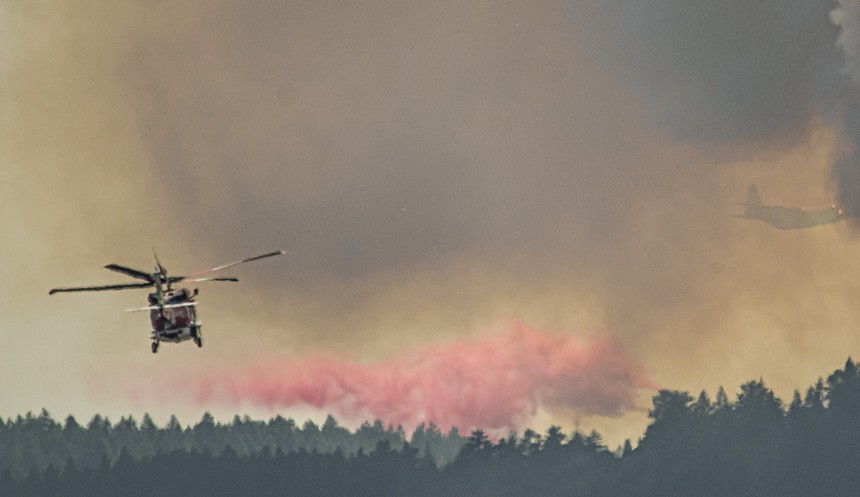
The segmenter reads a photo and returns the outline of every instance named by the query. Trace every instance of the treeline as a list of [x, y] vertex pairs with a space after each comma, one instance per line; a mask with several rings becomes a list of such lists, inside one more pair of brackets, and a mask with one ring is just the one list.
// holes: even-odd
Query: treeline
[[[686, 392], [662, 390], [654, 397], [650, 424], [635, 449], [628, 441], [620, 452], [609, 452], [597, 432], [566, 434], [556, 426], [541, 435], [531, 430], [494, 441], [478, 430], [466, 438], [437, 435], [460, 450], [448, 464], [439, 465], [429, 455], [420, 431], [408, 439], [401, 432], [376, 426], [376, 432], [389, 434], [377, 440], [372, 448], [361, 447], [349, 453], [341, 445], [326, 453], [302, 448], [289, 451], [269, 443], [264, 451], [240, 450], [228, 443], [147, 454], [133, 454], [123, 447], [112, 464], [107, 456], [92, 468], [70, 463], [32, 472], [27, 476], [0, 475], [0, 495], [32, 496], [171, 495], [202, 496], [238, 495], [275, 496], [295, 495], [320, 496], [454, 495], [499, 496], [690, 496], [754, 495], [759, 496], [856, 495], [860, 486], [860, 371], [850, 358], [843, 367], [801, 393], [796, 391], [790, 403], [784, 403], [760, 380], [746, 382], [732, 401], [721, 387], [713, 399], [704, 391], [695, 397]], [[209, 434], [232, 427], [201, 422], [187, 432], [211, 424]], [[339, 428], [332, 418], [325, 424], [349, 438], [358, 434]], [[4, 434], [13, 426], [18, 421], [4, 425]], [[201, 432], [201, 440], [214, 440]]]
[[527, 495], [557, 495], [559, 490], [588, 480], [601, 481], [610, 476], [606, 471], [615, 458], [603, 446], [600, 435], [594, 432], [587, 436], [576, 433], [569, 439], [558, 427], [551, 427], [544, 436], [529, 430], [520, 438], [513, 435], [493, 443], [482, 430], [473, 432], [452, 462], [442, 468], [423, 455], [413, 442], [402, 440], [399, 448], [382, 439], [369, 453], [360, 448], [353, 456], [347, 456], [338, 449], [331, 453], [301, 450], [287, 454], [280, 449], [240, 457], [229, 445], [217, 456], [195, 450], [181, 450], [136, 460], [124, 449], [112, 466], [106, 459], [96, 469], [82, 469], [70, 461], [61, 472], [52, 466], [42, 472], [34, 472], [24, 478], [0, 477], [0, 495], [85, 497], [182, 495], [186, 497], [201, 496], [350, 496]]
[[[98, 414], [82, 427], [73, 416], [68, 416], [62, 424], [56, 422], [44, 408], [38, 416], [28, 413], [13, 420], [0, 421], [0, 476], [23, 477], [33, 472], [42, 473], [50, 468], [62, 472], [67, 465], [87, 470], [113, 466], [123, 453], [133, 461], [150, 459], [156, 456], [182, 452], [217, 457], [227, 450], [239, 457], [281, 452], [285, 454], [300, 452], [327, 454], [337, 453], [349, 459], [361, 452], [370, 453], [382, 442], [398, 451], [403, 447], [407, 438], [402, 428], [384, 427], [381, 421], [366, 423], [353, 432], [343, 427], [330, 415], [321, 426], [308, 419], [300, 428], [294, 420], [278, 416], [266, 422], [235, 416], [231, 423], [218, 423], [208, 412], [193, 426], [183, 427], [173, 415], [165, 427], [158, 427], [149, 415], [145, 415], [139, 424], [132, 416], [122, 418], [115, 424]], [[443, 434], [434, 424], [420, 426], [411, 434], [412, 446], [438, 466], [446, 465], [455, 459], [465, 441], [456, 428]]]
[[759, 380], [743, 384], [733, 403], [721, 387], [712, 401], [704, 391], [695, 398], [685, 392], [663, 390], [653, 398], [652, 421], [638, 447], [620, 462], [617, 482], [614, 488], [629, 495], [687, 495], [710, 496], [741, 495], [772, 496], [840, 496], [860, 494], [860, 372], [850, 357], [843, 368], [834, 372], [807, 389], [804, 395], [797, 391], [787, 405]]

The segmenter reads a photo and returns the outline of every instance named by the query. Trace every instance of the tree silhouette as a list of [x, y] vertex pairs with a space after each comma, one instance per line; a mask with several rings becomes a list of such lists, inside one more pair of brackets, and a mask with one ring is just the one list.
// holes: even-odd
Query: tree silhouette
[[[0, 422], [0, 496], [46, 496], [169, 495], [198, 496], [229, 495], [282, 496], [468, 495], [472, 496], [575, 495], [604, 496], [631, 495], [647, 497], [750, 495], [763, 496], [822, 495], [854, 495], [858, 486], [857, 455], [860, 451], [860, 373], [852, 359], [808, 389], [803, 397], [797, 390], [787, 408], [760, 379], [742, 384], [733, 404], [721, 387], [712, 403], [705, 391], [694, 398], [684, 391], [661, 390], [652, 398], [651, 421], [637, 447], [628, 440], [616, 454], [607, 451], [599, 432], [565, 434], [558, 426], [551, 426], [543, 435], [531, 430], [497, 439], [478, 429], [465, 439], [454, 430], [444, 435], [433, 425], [419, 426], [408, 441], [401, 428], [386, 427], [380, 422], [366, 423], [352, 433], [330, 416], [321, 426], [309, 421], [300, 428], [293, 421], [278, 417], [266, 422], [236, 417], [228, 424], [219, 424], [208, 414], [192, 427], [182, 428], [174, 417], [161, 429], [146, 415], [139, 424], [132, 417], [122, 417], [116, 425], [98, 414], [84, 428], [70, 415], [61, 426], [44, 410]], [[453, 447], [458, 452], [443, 465], [433, 456]]]

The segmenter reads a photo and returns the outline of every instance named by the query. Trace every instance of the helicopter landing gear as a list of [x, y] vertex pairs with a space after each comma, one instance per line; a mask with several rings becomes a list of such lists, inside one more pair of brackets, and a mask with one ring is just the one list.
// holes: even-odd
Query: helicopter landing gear
[[158, 340], [154, 340], [151, 345], [152, 354], [153, 353], [157, 353], [159, 345], [159, 341]]
[[191, 331], [192, 338], [195, 344], [200, 348], [201, 348], [203, 344], [202, 339], [202, 331], [201, 327], [199, 323], [192, 326]]

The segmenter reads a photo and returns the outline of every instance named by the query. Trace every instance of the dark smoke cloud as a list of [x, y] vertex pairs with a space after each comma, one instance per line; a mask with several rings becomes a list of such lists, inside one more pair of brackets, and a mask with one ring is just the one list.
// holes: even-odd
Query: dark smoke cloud
[[[614, 47], [617, 51], [611, 60], [624, 62], [615, 69], [635, 85], [656, 121], [675, 135], [709, 153], [736, 158], [743, 155], [758, 154], [793, 145], [807, 136], [817, 116], [843, 129], [850, 151], [838, 157], [832, 167], [839, 203], [850, 212], [860, 212], [860, 155], [856, 155], [860, 141], [860, 101], [857, 84], [857, 55], [860, 45], [856, 30], [860, 15], [856, 2], [835, 0], [815, 2], [789, 0], [741, 3], [670, 0], [649, 0], [615, 4], [612, 16], [620, 20], [620, 30], [602, 31], [593, 28], [596, 51]], [[618, 37], [618, 41], [607, 41], [609, 37]]]
[[[842, 59], [835, 44], [839, 30], [828, 17], [836, 5], [835, 1], [812, 2], [789, 0], [745, 3], [671, 0], [645, 0], [614, 4], [617, 29], [599, 33], [599, 37], [618, 37], [617, 41], [596, 46], [595, 51], [614, 45], [621, 50], [613, 60], [622, 64], [615, 68], [636, 86], [656, 120], [681, 139], [724, 151], [742, 145], [758, 147], [791, 143], [807, 133], [813, 114], [821, 111], [821, 92], [831, 92]], [[608, 25], [598, 25], [591, 30], [600, 30]]]
[[[337, 281], [355, 281], [373, 274], [445, 264], [454, 254], [495, 252], [496, 247], [531, 250], [553, 243], [555, 214], [589, 208], [614, 216], [615, 204], [588, 183], [625, 186], [627, 176], [608, 167], [606, 158], [595, 163], [599, 149], [585, 150], [581, 132], [594, 133], [617, 117], [598, 106], [572, 102], [568, 96], [590, 82], [567, 74], [575, 56], [563, 21], [550, 18], [551, 8], [524, 9], [471, 3], [456, 16], [437, 6], [363, 4], [333, 8], [329, 5], [285, 4], [204, 6], [195, 14], [194, 28], [145, 31], [127, 57], [128, 90], [138, 104], [141, 133], [168, 199], [188, 207], [199, 220], [195, 234], [212, 243], [243, 248], [266, 242], [284, 243], [296, 261], [293, 277], [306, 281], [327, 274]], [[580, 169], [592, 171], [584, 180]]]
[[[860, 213], [860, 92], [858, 72], [858, 53], [860, 53], [860, 38], [858, 38], [858, 27], [860, 27], [860, 5], [855, 1], [846, 0], [838, 2], [838, 7], [831, 12], [831, 19], [841, 29], [836, 43], [844, 56], [844, 63], [839, 74], [843, 77], [840, 82], [846, 81], [843, 92], [835, 100], [835, 106], [844, 124], [845, 134], [849, 143], [847, 151], [839, 157], [834, 165], [834, 173], [839, 189], [839, 200], [849, 213]], [[854, 217], [853, 224], [857, 226], [860, 218]]]

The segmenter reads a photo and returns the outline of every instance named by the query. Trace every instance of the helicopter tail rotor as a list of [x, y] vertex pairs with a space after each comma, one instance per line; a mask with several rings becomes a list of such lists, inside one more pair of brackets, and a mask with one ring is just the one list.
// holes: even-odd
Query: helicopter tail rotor
[[167, 269], [162, 265], [157, 255], [157, 253], [154, 247], [151, 247], [152, 251], [156, 264], [155, 271], [154, 275], [158, 275], [158, 285], [164, 284], [167, 288], [166, 289], [168, 292], [171, 288], [174, 279], [168, 277]]

